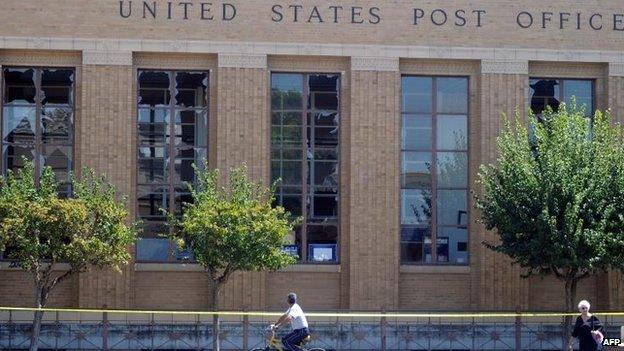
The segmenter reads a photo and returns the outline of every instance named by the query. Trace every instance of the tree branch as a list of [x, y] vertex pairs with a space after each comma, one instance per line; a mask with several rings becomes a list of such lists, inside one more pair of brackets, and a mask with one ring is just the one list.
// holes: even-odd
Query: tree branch
[[233, 268], [231, 264], [228, 264], [225, 269], [222, 275], [217, 279], [217, 283], [220, 285], [225, 283], [226, 282], [233, 271]]
[[566, 280], [561, 272], [559, 272], [559, 268], [555, 267], [556, 266], [551, 266], [551, 269], [555, 276], [559, 279]]
[[48, 290], [50, 291], [58, 284], [65, 280], [70, 276], [76, 272], [72, 268], [70, 269], [61, 275], [53, 279], [53, 280]]

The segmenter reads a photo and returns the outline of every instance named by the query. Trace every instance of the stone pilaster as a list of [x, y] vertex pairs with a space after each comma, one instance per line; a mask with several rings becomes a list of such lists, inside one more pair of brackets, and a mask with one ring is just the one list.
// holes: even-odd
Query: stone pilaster
[[[482, 60], [481, 65], [481, 72], [479, 86], [480, 106], [479, 123], [481, 130], [481, 140], [471, 140], [472, 147], [480, 147], [480, 159], [471, 161], [479, 164], [495, 162], [498, 153], [496, 138], [502, 130], [503, 114], [509, 119], [514, 118], [517, 108], [521, 116], [526, 114], [526, 95], [528, 87], [528, 62], [511, 60]], [[484, 240], [495, 243], [498, 239], [498, 234], [494, 232], [487, 232], [481, 225], [475, 224], [476, 230], [472, 231], [471, 244], [471, 260], [475, 269], [471, 271], [473, 288], [472, 293], [478, 295], [472, 300], [477, 302], [477, 308], [486, 309], [513, 309], [517, 307], [528, 308], [528, 282], [520, 277], [521, 272], [519, 268], [511, 266], [511, 261], [507, 257], [492, 251], [480, 244]]]
[[[608, 68], [608, 106], [611, 111], [612, 115], [614, 121], [623, 124], [624, 122], [624, 63], [609, 63]], [[618, 271], [612, 270], [603, 276], [606, 284], [605, 288], [607, 292], [608, 305], [602, 306], [611, 310], [621, 310], [624, 306], [624, 275]]]
[[[217, 121], [211, 128], [217, 128], [216, 147], [216, 167], [224, 172], [228, 169], [246, 163], [251, 177], [268, 185], [270, 180], [269, 165], [270, 150], [269, 144], [270, 119], [268, 115], [268, 72], [266, 55], [220, 55], [218, 59], [217, 86], [217, 115], [212, 121]], [[239, 272], [232, 277], [220, 294], [220, 308], [231, 309], [263, 309], [266, 302], [265, 292], [266, 273]]]
[[[82, 57], [82, 82], [80, 96], [82, 109], [76, 111], [76, 171], [85, 166], [93, 167], [98, 173], [105, 173], [108, 181], [116, 185], [119, 194], [128, 196], [128, 203], [133, 217], [134, 211], [136, 156], [135, 144], [136, 128], [136, 95], [133, 88], [135, 84], [132, 66], [132, 52], [108, 52], [84, 51]], [[79, 307], [87, 307], [129, 308], [133, 307], [132, 280], [133, 271], [131, 263], [120, 272], [93, 269], [86, 273], [80, 274], [79, 297]]]
[[349, 203], [350, 223], [349, 258], [350, 310], [394, 309], [398, 307], [399, 277], [399, 197], [400, 113], [399, 107], [400, 89], [399, 58], [373, 57], [351, 57], [351, 121], [349, 142], [351, 153], [349, 158], [350, 178]]

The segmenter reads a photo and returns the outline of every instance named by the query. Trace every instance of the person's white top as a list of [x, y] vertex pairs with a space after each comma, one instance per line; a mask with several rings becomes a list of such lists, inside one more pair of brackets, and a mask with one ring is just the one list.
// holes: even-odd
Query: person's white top
[[285, 313], [291, 317], [291, 325], [293, 330], [304, 328], [308, 328], [308, 323], [303, 311], [299, 305], [295, 302]]

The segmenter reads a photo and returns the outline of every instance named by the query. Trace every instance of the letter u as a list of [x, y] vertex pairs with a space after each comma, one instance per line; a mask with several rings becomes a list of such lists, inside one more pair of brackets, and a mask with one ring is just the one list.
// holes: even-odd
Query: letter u
[[119, 3], [119, 10], [120, 16], [124, 18], [128, 18], [131, 16], [132, 12], [132, 1], [128, 1], [128, 10], [127, 14], [124, 14], [124, 2], [126, 1], [120, 0]]

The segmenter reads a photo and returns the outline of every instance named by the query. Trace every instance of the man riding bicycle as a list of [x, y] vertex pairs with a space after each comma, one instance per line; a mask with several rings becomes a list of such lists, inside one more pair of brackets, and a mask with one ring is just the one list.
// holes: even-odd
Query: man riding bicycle
[[271, 329], [276, 329], [283, 324], [291, 322], [292, 332], [282, 338], [283, 345], [286, 351], [296, 351], [300, 348], [298, 346], [309, 334], [308, 323], [304, 313], [301, 308], [297, 303], [297, 295], [292, 292], [288, 294], [287, 299], [289, 306], [288, 310], [281, 316], [275, 324], [271, 325]]

